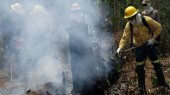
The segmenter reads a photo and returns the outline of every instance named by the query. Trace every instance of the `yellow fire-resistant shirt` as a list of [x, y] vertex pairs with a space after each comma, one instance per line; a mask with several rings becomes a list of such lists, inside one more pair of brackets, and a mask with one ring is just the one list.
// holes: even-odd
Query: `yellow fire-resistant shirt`
[[[151, 29], [153, 33], [153, 37], [151, 32], [149, 35], [149, 30], [146, 26], [145, 27], [143, 23], [139, 25], [133, 25], [133, 42], [135, 46], [139, 46], [144, 44], [145, 43], [151, 38], [152, 38], [152, 37], [156, 39], [156, 38], [160, 33], [162, 29], [162, 28], [161, 24], [160, 24], [151, 18], [147, 16], [144, 16], [145, 19]], [[125, 27], [124, 32], [119, 44], [119, 48], [123, 49], [130, 41], [131, 37], [130, 25], [128, 21]]]

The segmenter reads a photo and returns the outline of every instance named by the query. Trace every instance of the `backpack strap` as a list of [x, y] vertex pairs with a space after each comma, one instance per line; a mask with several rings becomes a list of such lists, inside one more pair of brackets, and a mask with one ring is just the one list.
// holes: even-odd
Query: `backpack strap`
[[131, 23], [129, 22], [130, 27], [131, 35], [130, 34], [131, 38], [130, 47], [133, 47], [134, 46], [133, 41], [133, 27]]
[[[133, 41], [133, 34], [134, 36], [133, 29], [133, 25], [130, 23], [129, 22], [131, 34], [131, 38], [130, 47], [133, 47], [134, 46]], [[145, 27], [146, 26], [148, 28], [149, 32], [150, 35], [151, 33], [153, 38], [153, 33], [150, 27], [143, 16], [142, 17], [142, 21]]]
[[146, 26], [148, 28], [149, 32], [150, 35], [151, 33], [153, 38], [153, 33], [150, 27], [143, 16], [142, 17], [142, 21], [145, 27]]

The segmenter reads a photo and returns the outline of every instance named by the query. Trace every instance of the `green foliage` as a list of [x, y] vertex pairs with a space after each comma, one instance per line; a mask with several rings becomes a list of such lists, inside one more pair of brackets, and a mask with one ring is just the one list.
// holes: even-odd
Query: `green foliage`
[[120, 64], [116, 64], [115, 67], [115, 72], [120, 73], [121, 67], [121, 65]]
[[161, 23], [161, 24], [163, 28], [161, 36], [161, 43], [160, 47], [161, 53], [163, 56], [169, 53], [170, 52], [169, 47], [170, 49], [170, 35], [169, 31], [170, 27], [169, 21], [170, 23], [170, 8], [169, 4], [170, 6], [170, 1], [168, 0], [163, 0], [165, 1], [159, 0], [155, 0], [157, 1], [152, 3], [155, 5], [153, 5], [155, 9], [156, 7], [158, 11], [159, 10], [160, 17]]

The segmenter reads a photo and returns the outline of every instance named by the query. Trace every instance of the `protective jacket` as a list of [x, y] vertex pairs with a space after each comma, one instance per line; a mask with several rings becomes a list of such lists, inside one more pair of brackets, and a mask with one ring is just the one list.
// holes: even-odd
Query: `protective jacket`
[[[162, 28], [162, 27], [158, 22], [147, 16], [144, 16], [144, 17], [146, 21], [150, 27], [152, 31], [152, 33], [149, 33], [149, 29], [142, 23], [138, 25], [133, 25], [133, 42], [135, 46], [140, 46], [146, 43], [147, 43], [148, 40], [153, 37], [155, 40], [160, 33]], [[124, 32], [119, 44], [119, 48], [123, 49], [130, 41], [131, 35], [130, 26], [130, 22], [127, 22], [126, 26], [125, 27]]]

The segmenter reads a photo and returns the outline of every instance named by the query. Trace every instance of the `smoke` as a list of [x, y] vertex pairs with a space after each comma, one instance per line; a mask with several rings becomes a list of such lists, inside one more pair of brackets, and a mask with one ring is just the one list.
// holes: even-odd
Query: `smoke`
[[[59, 47], [63, 44], [58, 41], [63, 39], [59, 38], [60, 34], [57, 29], [58, 27], [54, 25], [56, 25], [55, 21], [57, 21], [57, 18], [54, 19], [53, 16], [55, 14], [49, 14], [54, 12], [47, 10], [47, 8], [43, 5], [42, 1], [40, 4], [35, 4], [29, 13], [25, 19], [24, 18], [25, 22], [23, 31], [20, 36], [22, 39], [22, 45], [19, 51], [19, 63], [21, 67], [19, 69], [22, 71], [21, 76], [21, 80], [27, 82], [28, 86], [28, 88], [33, 88], [39, 85], [40, 85], [44, 84], [48, 82], [53, 82], [57, 84], [55, 85], [62, 85], [62, 73], [63, 69], [62, 64], [66, 64], [64, 63], [63, 63], [61, 57], [64, 57]], [[28, 4], [33, 5], [29, 3], [26, 3], [28, 7], [29, 8]]]
[[[40, 85], [51, 82], [57, 87], [61, 87], [64, 83], [63, 82], [64, 77], [62, 73], [67, 71], [71, 72], [71, 67], [70, 64], [74, 66], [72, 68], [76, 73], [74, 77], [80, 77], [75, 79], [81, 82], [87, 82], [92, 80], [96, 78], [96, 71], [94, 71], [97, 67], [97, 56], [99, 56], [105, 60], [109, 62], [109, 55], [110, 43], [112, 40], [110, 34], [105, 33], [100, 36], [102, 31], [99, 28], [98, 24], [102, 22], [99, 21], [102, 19], [99, 6], [98, 6], [91, 0], [47, 0], [26, 0], [6, 1], [0, 0], [4, 2], [2, 7], [1, 12], [7, 14], [2, 16], [1, 20], [1, 31], [3, 35], [3, 47], [6, 52], [4, 55], [6, 60], [6, 67], [10, 75], [12, 81], [22, 82], [26, 84], [26, 88], [33, 89]], [[76, 15], [75, 11], [71, 10], [71, 6], [75, 2], [80, 5], [81, 9], [80, 13]], [[81, 27], [72, 26], [73, 21], [85, 23], [86, 24], [78, 25]], [[76, 27], [76, 30], [72, 29], [72, 27]], [[83, 83], [77, 86], [85, 85]], [[16, 5], [17, 2], [20, 5]], [[77, 68], [73, 68], [74, 67], [79, 67]]]

